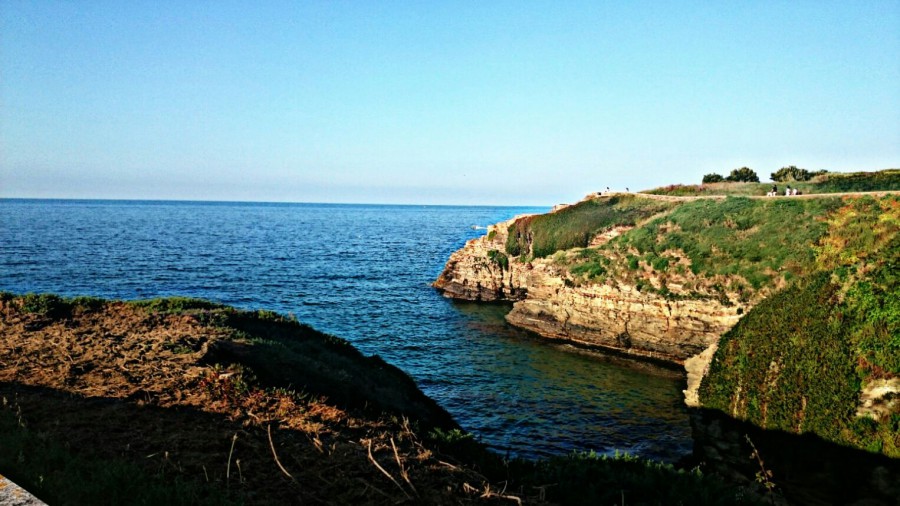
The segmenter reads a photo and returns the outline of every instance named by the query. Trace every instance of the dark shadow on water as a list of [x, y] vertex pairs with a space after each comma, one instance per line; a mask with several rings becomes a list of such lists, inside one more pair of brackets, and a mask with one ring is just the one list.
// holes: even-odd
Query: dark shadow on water
[[550, 339], [533, 332], [515, 327], [506, 322], [505, 317], [514, 304], [507, 302], [475, 302], [451, 300], [452, 305], [482, 331], [530, 343], [584, 356], [594, 360], [658, 376], [673, 378], [684, 378], [684, 369], [680, 365], [647, 357], [636, 357], [608, 349], [588, 346], [575, 342]]
[[601, 454], [625, 453], [674, 463], [691, 452], [690, 426], [681, 392], [685, 387], [683, 371], [649, 362], [574, 346], [567, 342], [551, 340], [534, 333], [514, 327], [504, 320], [512, 304], [451, 301], [455, 313], [460, 317], [455, 331], [470, 343], [475, 354], [466, 358], [466, 366], [477, 372], [471, 384], [465, 386], [474, 393], [462, 403], [452, 399], [440, 399], [453, 414], [465, 414], [463, 426], [497, 452], [530, 459], [562, 455], [577, 451], [594, 451]]
[[799, 435], [778, 431], [765, 430], [748, 423], [733, 419], [720, 412], [706, 409], [692, 409], [690, 414], [694, 445], [695, 463], [733, 480], [747, 482], [758, 482], [757, 474], [762, 468], [756, 459], [750, 457], [753, 451], [748, 438], [756, 448], [766, 469], [772, 472], [771, 480], [775, 485], [775, 491], [790, 504], [812, 505], [853, 504], [880, 505], [900, 505], [900, 460], [838, 445], [809, 434]]

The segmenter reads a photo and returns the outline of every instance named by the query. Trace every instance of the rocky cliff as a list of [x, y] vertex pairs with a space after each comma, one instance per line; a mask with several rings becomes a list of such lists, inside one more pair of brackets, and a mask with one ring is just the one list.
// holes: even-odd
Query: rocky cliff
[[[446, 297], [477, 301], [510, 301], [515, 303], [506, 319], [512, 324], [552, 339], [680, 364], [714, 344], [724, 332], [735, 324], [746, 305], [739, 309], [728, 301], [707, 297], [697, 299], [668, 297], [627, 280], [611, 280], [605, 283], [576, 283], [571, 273], [554, 258], [512, 257], [504, 253], [510, 230], [523, 216], [489, 227], [487, 235], [468, 241], [463, 248], [452, 254], [442, 273], [434, 284]], [[590, 237], [589, 246], [600, 246], [633, 227], [611, 226]], [[661, 281], [651, 275], [645, 286], [661, 286]]]
[[650, 196], [591, 196], [579, 203], [542, 215], [521, 217], [492, 227], [486, 236], [471, 241], [451, 258], [435, 285], [448, 297], [476, 300], [503, 300], [515, 302], [506, 320], [545, 337], [684, 365], [687, 375], [686, 404], [713, 408], [762, 427], [800, 433], [813, 432], [824, 439], [897, 457], [900, 453], [900, 337], [900, 279], [895, 268], [900, 257], [900, 198], [891, 194], [871, 193], [798, 199], [747, 198], [660, 200]]

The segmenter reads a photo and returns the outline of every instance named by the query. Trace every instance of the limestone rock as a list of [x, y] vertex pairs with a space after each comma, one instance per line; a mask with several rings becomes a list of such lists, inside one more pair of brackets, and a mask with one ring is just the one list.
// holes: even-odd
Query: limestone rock
[[[489, 227], [485, 236], [471, 240], [461, 249], [452, 254], [443, 272], [434, 284], [446, 297], [478, 301], [511, 301], [516, 303], [506, 319], [513, 325], [533, 331], [545, 337], [623, 353], [681, 364], [688, 358], [702, 352], [718, 341], [719, 337], [740, 319], [738, 310], [713, 298], [670, 300], [651, 290], [641, 292], [637, 287], [617, 282], [576, 286], [551, 259], [537, 259], [525, 262], [509, 257], [505, 265], [496, 259], [504, 254], [509, 226], [518, 218]], [[615, 229], [612, 233], [617, 234], [623, 230]]]

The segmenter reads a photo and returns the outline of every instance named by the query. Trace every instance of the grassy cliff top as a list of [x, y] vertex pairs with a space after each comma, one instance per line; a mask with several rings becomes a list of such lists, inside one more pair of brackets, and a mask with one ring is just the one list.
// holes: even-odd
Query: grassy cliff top
[[690, 191], [683, 186], [670, 187], [659, 194], [628, 194], [592, 195], [578, 203], [547, 214], [521, 218], [510, 226], [505, 252], [515, 261], [527, 262], [537, 258], [548, 258], [566, 273], [567, 282], [575, 284], [622, 283], [653, 291], [670, 298], [716, 298], [729, 305], [751, 305], [781, 288], [802, 273], [814, 270], [820, 242], [838, 224], [829, 220], [852, 201], [867, 202], [858, 206], [859, 219], [873, 225], [894, 216], [900, 187], [900, 169], [874, 173], [830, 174], [804, 184], [809, 189], [803, 197], [762, 197], [770, 186], [750, 183], [719, 183]]
[[348, 343], [268, 311], [248, 312], [193, 299], [160, 299], [127, 303], [90, 298], [63, 299], [54, 295], [0, 296], [0, 472], [51, 504], [508, 504], [527, 499], [529, 504], [617, 503], [624, 497], [630, 503], [754, 504], [743, 490], [703, 475], [629, 457], [609, 458], [584, 453], [540, 462], [504, 461], [459, 429], [446, 413], [419, 391], [410, 377], [376, 357], [365, 357]]
[[771, 190], [773, 185], [777, 185], [781, 195], [788, 186], [798, 189], [802, 194], [818, 194], [887, 191], [900, 191], [900, 169], [887, 169], [882, 171], [846, 173], [827, 173], [816, 176], [807, 181], [789, 181], [773, 183], [752, 183], [730, 182], [710, 183], [695, 185], [676, 184], [649, 190], [641, 193], [658, 195], [681, 196], [715, 196], [720, 195], [743, 196], [764, 196]]

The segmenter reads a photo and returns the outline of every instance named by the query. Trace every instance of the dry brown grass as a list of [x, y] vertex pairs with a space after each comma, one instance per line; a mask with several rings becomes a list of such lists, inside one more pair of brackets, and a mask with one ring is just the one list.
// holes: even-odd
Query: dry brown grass
[[190, 314], [155, 314], [130, 304], [115, 302], [94, 310], [75, 309], [68, 318], [51, 319], [22, 311], [14, 299], [0, 302], [0, 396], [20, 410], [30, 429], [67, 446], [73, 453], [98, 459], [126, 459], [145, 468], [227, 489], [249, 504], [464, 504], [516, 502], [522, 494], [507, 492], [499, 495], [484, 476], [430, 449], [410, 421], [402, 417], [339, 406], [311, 391], [302, 393], [260, 385], [252, 372], [239, 364], [216, 363], [209, 352], [231, 337], [229, 328], [203, 323], [209, 319]]

